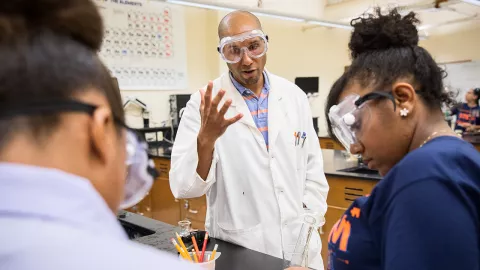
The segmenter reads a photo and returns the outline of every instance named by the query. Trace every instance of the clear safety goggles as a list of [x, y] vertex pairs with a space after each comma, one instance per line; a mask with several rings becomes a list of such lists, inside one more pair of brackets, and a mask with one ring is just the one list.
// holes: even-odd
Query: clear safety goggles
[[120, 206], [121, 209], [129, 208], [135, 205], [143, 199], [149, 192], [153, 184], [155, 178], [159, 176], [159, 174], [155, 167], [154, 162], [148, 156], [148, 145], [144, 138], [139, 134], [127, 128], [126, 137], [126, 149], [127, 156], [126, 160], [127, 170], [127, 174], [125, 183], [124, 198]]
[[268, 36], [264, 34], [261, 30], [253, 30], [241, 34], [229, 37], [225, 37], [221, 39], [220, 43], [217, 49], [221, 55], [222, 59], [228, 63], [237, 63], [241, 60], [245, 53], [252, 58], [258, 58], [264, 56], [268, 49]]
[[[159, 175], [152, 160], [148, 156], [148, 146], [144, 138], [136, 132], [128, 127], [120, 120], [114, 118], [115, 123], [126, 129], [126, 154], [127, 175], [125, 181], [124, 198], [119, 208], [125, 209], [133, 206], [142, 200], [148, 193], [153, 184], [155, 178]], [[70, 99], [66, 100], [58, 100], [38, 101], [5, 108], [0, 108], [0, 118], [5, 118], [26, 115], [52, 114], [62, 112], [83, 112], [92, 115], [97, 108], [97, 106]]]
[[350, 146], [358, 142], [358, 139], [362, 137], [362, 135], [368, 127], [369, 121], [371, 117], [371, 113], [368, 101], [375, 99], [386, 98], [392, 101], [394, 106], [394, 111], [396, 107], [394, 99], [390, 93], [384, 92], [373, 92], [361, 97], [356, 94], [349, 95], [342, 100], [338, 105], [333, 105], [329, 110], [328, 116], [330, 121], [332, 130], [337, 139], [338, 139], [348, 152], [350, 152]]

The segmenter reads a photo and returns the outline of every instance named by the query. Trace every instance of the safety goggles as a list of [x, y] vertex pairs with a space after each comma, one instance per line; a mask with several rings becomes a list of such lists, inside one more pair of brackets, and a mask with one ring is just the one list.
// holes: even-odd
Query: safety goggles
[[362, 97], [356, 94], [349, 95], [342, 100], [338, 105], [333, 105], [329, 110], [328, 116], [330, 121], [332, 130], [337, 139], [338, 139], [348, 152], [350, 152], [350, 146], [358, 142], [358, 139], [362, 137], [362, 135], [368, 127], [368, 125], [371, 115], [369, 100], [382, 99], [388, 99], [392, 101], [395, 111], [396, 107], [395, 100], [391, 94], [386, 92], [372, 92]]
[[268, 36], [264, 34], [261, 30], [254, 30], [230, 37], [225, 37], [221, 39], [220, 43], [217, 49], [221, 55], [222, 59], [228, 63], [237, 63], [241, 60], [245, 53], [252, 58], [259, 58], [263, 56], [267, 52], [268, 48]]
[[[120, 206], [122, 210], [133, 206], [139, 202], [147, 195], [153, 184], [154, 179], [159, 175], [152, 160], [148, 156], [148, 146], [144, 138], [135, 131], [129, 128], [120, 120], [114, 117], [115, 123], [126, 129], [126, 151], [127, 155], [126, 159], [127, 171], [127, 175], [125, 181], [125, 187], [124, 198]], [[97, 106], [70, 99], [57, 100], [39, 101], [0, 109], [0, 118], [12, 117], [24, 115], [28, 115], [49, 114], [63, 112], [83, 112], [92, 115], [97, 108]]]

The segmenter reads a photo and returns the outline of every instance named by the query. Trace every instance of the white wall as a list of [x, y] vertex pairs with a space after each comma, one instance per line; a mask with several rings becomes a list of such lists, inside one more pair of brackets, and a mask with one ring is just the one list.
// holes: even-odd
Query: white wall
[[[260, 17], [265, 31], [270, 37], [270, 47], [267, 58], [267, 69], [272, 72], [293, 82], [295, 77], [320, 76], [319, 98], [312, 103], [313, 115], [319, 117], [319, 123], [320, 133], [325, 133], [323, 112], [325, 99], [332, 84], [343, 72], [345, 66], [349, 65], [350, 61], [347, 48], [349, 37], [349, 32], [341, 29], [332, 29], [318, 28], [302, 31], [302, 24], [270, 18]], [[123, 91], [122, 95], [134, 95], [146, 103], [152, 110], [152, 116], [154, 123], [168, 120], [169, 107], [168, 96], [174, 94], [192, 93], [206, 84], [210, 80], [214, 79], [227, 69], [225, 64], [220, 58], [215, 49], [218, 43], [217, 30], [218, 22], [224, 16], [225, 12], [208, 11], [195, 8], [185, 8], [188, 71], [189, 81], [188, 89], [180, 91]], [[478, 29], [453, 35], [434, 37], [420, 43], [431, 53], [438, 62], [447, 62], [471, 59], [472, 60], [480, 60], [480, 51], [477, 46], [480, 42], [480, 33]]]
[[323, 112], [325, 99], [333, 82], [343, 73], [344, 69], [350, 62], [347, 47], [349, 35], [349, 31], [341, 29], [332, 29], [318, 28], [302, 31], [302, 24], [272, 19], [263, 19], [264, 28], [270, 37], [270, 49], [268, 53], [267, 66], [268, 70], [293, 82], [296, 77], [319, 77], [319, 97], [312, 101], [312, 113], [314, 117], [319, 117], [319, 125], [320, 133], [325, 133]]
[[479, 46], [480, 42], [480, 32], [479, 28], [474, 30], [456, 33], [452, 35], [448, 35], [436, 37], [434, 36], [424, 41], [422, 41], [420, 45], [427, 49], [434, 57], [436, 61], [440, 63], [467, 60], [480, 60], [480, 50]]

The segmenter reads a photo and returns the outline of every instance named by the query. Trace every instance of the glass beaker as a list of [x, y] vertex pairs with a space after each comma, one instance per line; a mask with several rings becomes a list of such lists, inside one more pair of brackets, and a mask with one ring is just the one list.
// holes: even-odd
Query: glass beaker
[[292, 258], [296, 258], [301, 257], [301, 254], [296, 254], [295, 251], [295, 245], [286, 245], [284, 246], [283, 247], [282, 253], [283, 257], [283, 268], [281, 269], [286, 269], [292, 267], [301, 267], [301, 265], [297, 264], [296, 265], [294, 260], [292, 263]]
[[295, 266], [308, 267], [309, 263], [308, 255], [309, 253], [309, 245], [311, 240], [314, 233], [318, 233], [316, 224], [317, 222], [316, 218], [312, 215], [305, 215], [303, 223], [297, 240], [293, 251], [292, 256], [290, 263]]
[[190, 236], [191, 226], [191, 222], [188, 220], [182, 220], [178, 222], [178, 224], [181, 229], [180, 233], [178, 234], [182, 237], [186, 237]]

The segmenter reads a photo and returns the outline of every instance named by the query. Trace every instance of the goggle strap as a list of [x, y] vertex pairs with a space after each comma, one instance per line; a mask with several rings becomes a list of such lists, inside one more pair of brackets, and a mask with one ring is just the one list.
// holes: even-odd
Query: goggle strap
[[148, 164], [147, 170], [148, 174], [152, 176], [154, 181], [160, 176], [160, 172], [154, 167], [152, 167], [149, 165]]
[[385, 92], [372, 92], [361, 97], [355, 101], [355, 105], [358, 107], [367, 101], [370, 100], [376, 99], [380, 97], [386, 98], [392, 101], [394, 108], [394, 112], [396, 109], [396, 104], [394, 99], [391, 93]]
[[59, 100], [38, 101], [30, 102], [22, 104], [11, 106], [7, 106], [0, 109], [0, 118], [11, 117], [22, 115], [24, 116], [29, 115], [34, 115], [40, 113], [46, 113], [69, 112], [83, 112], [87, 113], [91, 115], [96, 110], [97, 106], [92, 105], [69, 99], [57, 99]]

